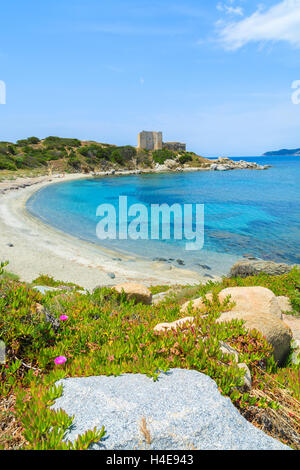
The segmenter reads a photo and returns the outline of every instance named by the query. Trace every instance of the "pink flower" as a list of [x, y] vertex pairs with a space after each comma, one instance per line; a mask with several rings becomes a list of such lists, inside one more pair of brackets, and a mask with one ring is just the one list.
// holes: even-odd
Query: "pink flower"
[[58, 318], [62, 321], [64, 321], [68, 320], [68, 316], [66, 315], [62, 315]]
[[54, 361], [56, 365], [60, 365], [65, 363], [67, 360], [68, 359], [64, 356], [58, 356], [60, 357], [56, 357]]

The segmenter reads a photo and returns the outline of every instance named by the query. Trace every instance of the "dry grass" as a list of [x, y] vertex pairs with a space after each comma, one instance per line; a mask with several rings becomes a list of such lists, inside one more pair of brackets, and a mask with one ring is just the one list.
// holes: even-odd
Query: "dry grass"
[[250, 395], [259, 399], [264, 399], [268, 401], [274, 401], [280, 404], [279, 409], [250, 407], [246, 410], [240, 409], [241, 414], [254, 425], [259, 428], [272, 437], [279, 440], [289, 446], [300, 451], [300, 401], [292, 396], [292, 392], [285, 388], [271, 376], [260, 369], [259, 372], [265, 375], [265, 380], [263, 390], [255, 388], [251, 391]]
[[0, 401], [0, 450], [18, 450], [25, 447], [26, 441], [22, 434], [23, 429], [21, 425], [17, 421], [15, 417], [14, 409], [15, 403], [15, 397], [16, 396], [12, 395], [8, 397], [2, 397]]
[[12, 181], [16, 179], [17, 178], [22, 178], [35, 177], [48, 175], [48, 168], [46, 167], [38, 167], [40, 168], [22, 169], [12, 171], [6, 170], [0, 170], [0, 182], [3, 181]]

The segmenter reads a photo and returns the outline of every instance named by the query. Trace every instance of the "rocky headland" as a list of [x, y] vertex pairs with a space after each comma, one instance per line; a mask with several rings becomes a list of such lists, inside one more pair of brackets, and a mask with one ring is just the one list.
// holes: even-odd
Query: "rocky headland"
[[263, 154], [263, 156], [300, 156], [300, 148], [296, 148], [298, 149], [283, 149], [275, 151], [270, 151]]
[[234, 161], [226, 157], [220, 157], [220, 158], [210, 165], [210, 170], [219, 171], [224, 171], [240, 169], [259, 170], [265, 170], [270, 167], [272, 166], [268, 165], [260, 165], [254, 162], [249, 162], [242, 160], [238, 161]]

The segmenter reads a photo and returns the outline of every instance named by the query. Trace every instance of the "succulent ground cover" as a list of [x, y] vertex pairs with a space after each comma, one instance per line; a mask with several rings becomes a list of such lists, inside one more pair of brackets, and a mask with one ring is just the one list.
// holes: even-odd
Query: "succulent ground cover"
[[[183, 302], [210, 292], [217, 293], [226, 287], [260, 285], [270, 288], [277, 295], [287, 295], [292, 302], [295, 316], [300, 314], [299, 292], [300, 282], [300, 272], [295, 269], [287, 275], [273, 277], [261, 275], [244, 279], [225, 279], [221, 282], [177, 288], [159, 304], [148, 306], [127, 301], [125, 296], [107, 288], [100, 288], [89, 294], [84, 295], [73, 290], [68, 292], [53, 291], [43, 295], [33, 290], [31, 286], [11, 278], [3, 273], [0, 278], [0, 340], [5, 342], [7, 350], [6, 364], [0, 365], [0, 449], [86, 449], [93, 442], [99, 441], [105, 434], [105, 430], [91, 430], [73, 444], [63, 439], [73, 420], [62, 411], [55, 411], [48, 408], [62, 392], [62, 387], [56, 387], [55, 382], [64, 377], [75, 377], [97, 375], [118, 375], [124, 373], [145, 373], [155, 381], [160, 370], [165, 371], [171, 368], [195, 369], [215, 379], [221, 393], [230, 397], [233, 403], [247, 419], [274, 437], [295, 448], [300, 448], [300, 367], [292, 365], [289, 358], [284, 366], [279, 368], [274, 362], [271, 349], [264, 338], [256, 331], [246, 331], [241, 321], [234, 320], [229, 323], [216, 324], [216, 319], [230, 304], [230, 297], [221, 304], [215, 294], [213, 302], [208, 302], [209, 312], [205, 318], [198, 315], [193, 326], [184, 325], [179, 330], [161, 333], [155, 332], [154, 328], [158, 323], [174, 321], [181, 317], [180, 308]], [[244, 371], [238, 368], [232, 356], [221, 352], [219, 340], [225, 341], [239, 351], [241, 361], [247, 364], [251, 372], [253, 387], [250, 393], [244, 393], [241, 388]], [[61, 285], [60, 281], [45, 277], [37, 279], [51, 286]], [[166, 286], [152, 288], [155, 293], [166, 290]]]

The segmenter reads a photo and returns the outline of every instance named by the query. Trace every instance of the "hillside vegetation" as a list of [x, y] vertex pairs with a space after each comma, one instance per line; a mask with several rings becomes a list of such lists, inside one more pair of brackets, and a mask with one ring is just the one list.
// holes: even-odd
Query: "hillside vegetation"
[[114, 168], [124, 168], [129, 169], [142, 168], [151, 168], [157, 163], [162, 164], [167, 160], [176, 160], [179, 166], [187, 163], [196, 166], [202, 165], [209, 161], [191, 152], [174, 152], [165, 149], [153, 152], [142, 150], [128, 145], [124, 146], [118, 146], [90, 141], [81, 141], [77, 139], [63, 138], [52, 136], [40, 140], [36, 137], [32, 137], [23, 140], [19, 140], [15, 143], [7, 142], [0, 142], [0, 171], [10, 171], [40, 169], [46, 171], [84, 172], [97, 171], [105, 171]]

